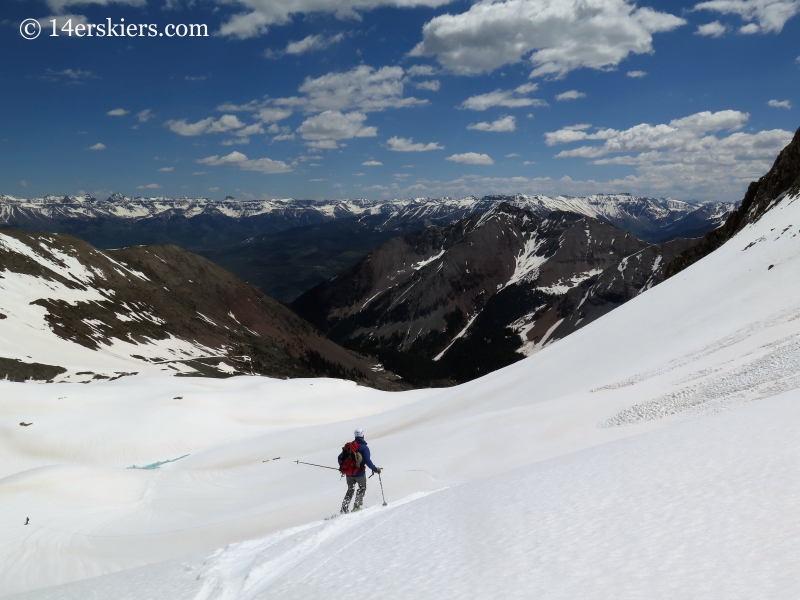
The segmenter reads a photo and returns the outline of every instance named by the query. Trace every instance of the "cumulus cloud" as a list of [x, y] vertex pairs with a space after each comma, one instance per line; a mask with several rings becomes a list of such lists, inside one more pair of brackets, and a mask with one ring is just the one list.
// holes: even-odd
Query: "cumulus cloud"
[[514, 116], [505, 116], [493, 122], [482, 122], [471, 124], [467, 126], [467, 130], [475, 130], [489, 132], [511, 132], [515, 131], [516, 124]]
[[779, 34], [787, 21], [797, 15], [800, 11], [800, 2], [796, 0], [713, 0], [695, 4], [694, 10], [706, 10], [726, 14], [735, 14], [750, 23], [740, 28], [740, 33], [746, 34], [774, 32]]
[[414, 83], [414, 86], [419, 89], [422, 89], [432, 91], [439, 91], [440, 87], [440, 80], [428, 80], [426, 81], [418, 82]]
[[591, 158], [594, 165], [625, 165], [637, 167], [638, 175], [634, 179], [643, 186], [646, 182], [653, 189], [679, 189], [718, 194], [723, 190], [737, 189], [766, 172], [777, 154], [792, 138], [792, 132], [777, 129], [750, 133], [740, 131], [749, 118], [748, 114], [733, 110], [715, 112], [706, 111], [673, 120], [666, 124], [639, 124], [625, 130], [595, 129], [585, 123], [545, 134], [546, 144], [553, 145], [592, 140], [603, 142], [558, 152], [557, 158]]
[[159, 172], [172, 172], [174, 171], [174, 167], [165, 167], [159, 169]]
[[695, 33], [698, 35], [713, 37], [719, 37], [725, 34], [727, 27], [718, 21], [712, 22], [698, 27]]
[[462, 103], [461, 107], [465, 109], [481, 111], [498, 106], [502, 107], [515, 108], [530, 106], [543, 107], [549, 106], [544, 100], [529, 97], [524, 94], [537, 90], [537, 84], [525, 84], [513, 90], [502, 90], [498, 89], [492, 92], [473, 96], [467, 99]]
[[108, 111], [107, 114], [109, 116], [125, 116], [129, 114], [131, 112], [122, 108], [119, 108]]
[[387, 143], [389, 150], [400, 152], [421, 152], [437, 150], [443, 150], [444, 146], [439, 145], [438, 142], [431, 142], [426, 144], [422, 143], [414, 143], [412, 138], [403, 138], [395, 136], [387, 140]]
[[140, 123], [145, 123], [154, 117], [151, 109], [141, 110], [138, 114], [137, 112], [137, 117]]
[[639, 8], [627, 0], [509, 0], [501, 1], [483, 0], [473, 4], [466, 12], [459, 14], [446, 14], [435, 17], [423, 27], [423, 39], [411, 52], [411, 56], [435, 56], [444, 67], [461, 74], [475, 74], [489, 72], [508, 64], [518, 63], [527, 57], [533, 68], [531, 75], [562, 77], [572, 70], [586, 68], [606, 70], [614, 67], [631, 54], [653, 53], [652, 34], [670, 31], [686, 23], [684, 19], [646, 7]]
[[313, 13], [332, 13], [338, 18], [342, 19], [346, 18], [360, 20], [360, 12], [384, 6], [411, 7], [421, 6], [436, 7], [446, 4], [452, 0], [338, 0], [334, 2], [327, 0], [294, 0], [290, 2], [283, 0], [217, 0], [217, 4], [242, 6], [247, 12], [237, 13], [221, 26], [219, 34], [244, 39], [265, 34], [271, 26], [288, 24], [294, 15]]
[[235, 115], [224, 115], [218, 119], [211, 117], [202, 120], [195, 123], [187, 123], [186, 119], [176, 120], [170, 120], [165, 123], [171, 131], [182, 136], [196, 136], [213, 133], [223, 133], [235, 129], [245, 128], [245, 124], [238, 119]]
[[775, 108], [791, 109], [791, 102], [788, 100], [779, 101], [773, 99], [768, 102], [768, 106]]
[[285, 54], [294, 55], [299, 55], [309, 52], [321, 50], [326, 48], [341, 41], [344, 37], [343, 32], [332, 36], [327, 37], [323, 35], [310, 35], [303, 39], [298, 41], [288, 43], [284, 51]]
[[305, 140], [309, 141], [309, 147], [321, 149], [333, 149], [338, 147], [337, 140], [366, 137], [375, 137], [377, 133], [377, 127], [365, 127], [364, 122], [367, 118], [365, 114], [356, 111], [348, 113], [343, 113], [337, 110], [329, 110], [306, 119], [297, 130]]
[[458, 163], [474, 165], [493, 165], [494, 163], [492, 159], [486, 154], [481, 154], [473, 152], [467, 152], [469, 153], [456, 154], [446, 157], [446, 160]]
[[557, 101], [567, 101], [586, 97], [585, 93], [574, 90], [571, 90], [564, 92], [555, 96]]
[[626, 73], [627, 77], [634, 78], [642, 78], [646, 76], [647, 76], [647, 72], [639, 70], [635, 70], [633, 71], [629, 71]]
[[245, 154], [235, 151], [226, 156], [220, 157], [216, 155], [197, 160], [196, 163], [212, 166], [222, 166], [231, 165], [239, 167], [242, 170], [260, 172], [266, 174], [284, 173], [292, 171], [291, 167], [282, 161], [267, 158], [255, 159], [249, 159]]
[[362, 163], [362, 166], [383, 166], [383, 163], [379, 161], [374, 160], [370, 160]]
[[395, 66], [376, 69], [363, 64], [347, 72], [332, 72], [317, 78], [307, 78], [299, 88], [299, 92], [307, 96], [303, 103], [309, 110], [341, 110], [358, 109], [365, 112], [379, 111], [389, 108], [402, 108], [427, 104], [428, 101], [410, 97], [403, 97], [404, 87], [404, 70], [400, 67]]
[[152, 184], [137, 186], [136, 190], [137, 189], [160, 189], [160, 185], [156, 183], [152, 183]]

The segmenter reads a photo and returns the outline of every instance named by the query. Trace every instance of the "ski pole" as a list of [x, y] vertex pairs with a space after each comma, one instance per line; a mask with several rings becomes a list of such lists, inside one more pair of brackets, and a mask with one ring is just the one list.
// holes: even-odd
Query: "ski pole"
[[317, 467], [335, 470], [339, 471], [340, 470], [332, 467], [331, 467], [310, 463], [304, 462], [297, 460], [293, 462], [295, 462], [298, 464], [303, 464]]
[[383, 488], [382, 483], [381, 474], [382, 473], [378, 472], [380, 485], [383, 499], [383, 506], [387, 506], [387, 504], [385, 500], [385, 497]]

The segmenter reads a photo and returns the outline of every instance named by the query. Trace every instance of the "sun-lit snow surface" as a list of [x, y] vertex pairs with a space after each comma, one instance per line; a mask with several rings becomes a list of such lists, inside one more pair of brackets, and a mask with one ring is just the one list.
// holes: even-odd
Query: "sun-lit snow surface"
[[[160, 598], [202, 600], [269, 598], [425, 597], [648, 598], [797, 598], [800, 592], [796, 566], [800, 560], [800, 480], [794, 475], [800, 455], [800, 382], [797, 377], [800, 330], [800, 202], [787, 198], [712, 255], [583, 329], [523, 361], [457, 388], [391, 395], [325, 380], [286, 382], [241, 378], [213, 383], [215, 393], [192, 405], [196, 380], [125, 379], [96, 386], [3, 384], [0, 498], [0, 581], [6, 594], [151, 564], [145, 567], [29, 594], [27, 598]], [[292, 463], [292, 459], [331, 465], [355, 425], [365, 428], [390, 504], [383, 509], [377, 478], [370, 479], [365, 512], [325, 521], [336, 510], [345, 489], [335, 472]], [[123, 469], [173, 459], [190, 455], [154, 470]], [[299, 391], [313, 382], [319, 396], [303, 397]], [[102, 389], [87, 407], [80, 394]], [[326, 410], [315, 423], [305, 419], [316, 410]], [[287, 415], [296, 396], [302, 408]]]
[[[60, 250], [46, 238], [41, 241], [38, 248], [31, 247], [11, 236], [0, 233], [0, 248], [8, 252], [19, 254], [67, 280], [80, 283], [80, 287], [69, 288], [61, 281], [0, 269], [0, 311], [6, 318], [0, 319], [0, 357], [60, 366], [67, 370], [54, 381], [90, 381], [97, 372], [110, 378], [126, 373], [159, 373], [164, 367], [151, 364], [134, 356], [160, 360], [218, 356], [221, 352], [198, 343], [172, 337], [160, 340], [149, 340], [145, 343], [117, 339], [109, 340], [95, 351], [58, 336], [47, 322], [47, 308], [33, 302], [50, 299], [62, 300], [71, 304], [98, 302], [113, 297], [115, 291], [103, 288], [105, 276], [102, 270], [86, 267], [78, 258]], [[118, 271], [126, 278], [146, 279], [143, 274], [115, 260], [102, 250], [93, 251], [118, 267]], [[119, 320], [145, 319], [158, 320], [155, 316], [141, 307], [126, 306], [128, 313], [116, 315]], [[195, 372], [189, 367], [177, 362], [173, 367], [178, 372]]]

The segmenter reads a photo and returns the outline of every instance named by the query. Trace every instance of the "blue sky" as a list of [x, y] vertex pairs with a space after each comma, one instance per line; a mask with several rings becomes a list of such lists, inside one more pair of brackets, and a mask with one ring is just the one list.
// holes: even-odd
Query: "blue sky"
[[[0, 13], [2, 112], [0, 127], [0, 193], [23, 197], [86, 192], [102, 199], [109, 194], [265, 198], [379, 198], [506, 193], [583, 194], [621, 192], [691, 200], [740, 200], [748, 182], [763, 174], [800, 124], [796, 108], [800, 59], [800, 0], [713, 0], [709, 2], [598, 0], [514, 0], [474, 2], [435, 0], [4, 0]], [[168, 24], [207, 24], [208, 37], [98, 37], [97, 25], [153, 24], [161, 34]], [[19, 25], [26, 19], [38, 19], [45, 27], [37, 40], [22, 39]], [[60, 29], [71, 18], [72, 27], [94, 25], [93, 37], [70, 35]], [[50, 36], [55, 19], [59, 36]]]

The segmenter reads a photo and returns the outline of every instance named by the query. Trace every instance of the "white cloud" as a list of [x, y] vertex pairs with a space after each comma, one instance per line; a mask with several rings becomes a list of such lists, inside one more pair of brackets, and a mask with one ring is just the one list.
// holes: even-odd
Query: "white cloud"
[[768, 102], [768, 106], [775, 108], [791, 109], [791, 102], [788, 100], [779, 101], [773, 99]]
[[383, 166], [383, 163], [379, 161], [374, 160], [370, 160], [362, 163], [362, 166]]
[[481, 154], [473, 152], [467, 152], [469, 153], [455, 154], [445, 158], [447, 160], [453, 162], [474, 165], [493, 165], [494, 163], [492, 159], [486, 154]]
[[183, 78], [187, 81], [205, 81], [208, 77], [204, 75], [200, 76], [188, 76], [188, 75]]
[[46, 0], [48, 7], [52, 10], [61, 14], [66, 7], [77, 5], [87, 5], [91, 4], [103, 6], [107, 6], [113, 4], [120, 4], [138, 7], [145, 7], [147, 3], [147, 0]]
[[270, 123], [279, 121], [289, 117], [293, 114], [293, 110], [284, 108], [269, 107], [267, 108], [261, 108], [258, 112], [258, 118], [265, 123]]
[[160, 189], [161, 185], [154, 183], [146, 185], [139, 186], [138, 185], [136, 189], [141, 189], [139, 190], [146, 189]]
[[46, 69], [44, 74], [36, 78], [41, 80], [54, 82], [59, 81], [66, 81], [70, 83], [80, 83], [86, 79], [99, 79], [92, 72], [79, 69], [65, 69], [61, 71], [55, 71], [51, 69]]
[[69, 14], [55, 14], [42, 19], [38, 19], [41, 26], [44, 31], [50, 30], [52, 33], [52, 21], [56, 20], [56, 27], [59, 31], [66, 25], [70, 23], [73, 29], [78, 25], [85, 25], [89, 22], [85, 15]]
[[475, 130], [489, 132], [511, 132], [515, 131], [515, 127], [516, 125], [514, 116], [505, 116], [493, 122], [482, 122], [471, 124], [467, 126], [467, 130]]
[[555, 96], [557, 101], [567, 101], [586, 97], [585, 93], [574, 90], [571, 90], [564, 92]]
[[242, 145], [247, 145], [250, 141], [248, 137], [239, 137], [227, 139], [221, 142], [221, 145], [225, 146]]
[[285, 54], [298, 55], [308, 52], [321, 50], [326, 48], [341, 41], [344, 37], [344, 33], [340, 33], [333, 36], [328, 37], [321, 35], [310, 35], [303, 39], [298, 41], [288, 43], [284, 51]]
[[473, 4], [468, 11], [456, 15], [446, 14], [435, 17], [423, 27], [423, 40], [411, 52], [411, 56], [435, 56], [443, 66], [458, 73], [471, 74], [490, 72], [505, 65], [517, 63], [527, 57], [533, 67], [531, 77], [546, 75], [561, 77], [578, 68], [606, 69], [613, 68], [631, 54], [653, 53], [652, 34], [672, 30], [686, 23], [684, 19], [646, 7], [638, 8], [627, 0], [514, 0], [498, 1], [484, 0]]
[[182, 136], [198, 136], [203, 134], [218, 133], [223, 133], [235, 129], [245, 128], [245, 124], [238, 119], [235, 115], [227, 115], [227, 114], [215, 120], [213, 116], [194, 123], [187, 123], [186, 119], [176, 120], [170, 120], [165, 123], [171, 131]]
[[417, 82], [413, 85], [419, 89], [423, 89], [436, 92], [440, 89], [440, 80], [429, 80], [427, 81]]
[[118, 108], [107, 112], [108, 117], [109, 116], [125, 116], [129, 114], [131, 112], [122, 108]]
[[516, 153], [511, 153], [506, 155], [505, 154], [505, 158], [509, 158], [520, 157], [520, 154]]
[[414, 143], [412, 138], [402, 138], [395, 136], [387, 140], [388, 150], [400, 152], [423, 152], [427, 151], [440, 150], [444, 149], [444, 146], [439, 145], [438, 142], [431, 142], [427, 144], [421, 143]]
[[523, 162], [524, 163], [522, 164], [527, 166], [536, 164], [536, 162], [534, 161], [527, 161], [527, 160]]
[[98, 143], [88, 148], [88, 150], [97, 151], [101, 151], [106, 149], [105, 145], [101, 143]]
[[406, 70], [407, 75], [411, 77], [418, 76], [432, 76], [436, 74], [436, 70], [432, 66], [428, 65], [413, 65]]
[[174, 171], [174, 167], [166, 167], [159, 169], [159, 172], [172, 172]]
[[727, 27], [718, 21], [714, 21], [704, 25], [698, 26], [698, 27], [695, 33], [698, 35], [714, 37], [719, 37], [725, 34], [727, 30]]
[[266, 133], [261, 123], [256, 123], [245, 127], [236, 132], [236, 135], [240, 137], [247, 137], [253, 135], [258, 135]]
[[152, 110], [147, 109], [137, 113], [137, 117], [140, 123], [144, 123], [148, 121], [153, 117]]
[[497, 106], [512, 108], [531, 106], [544, 107], [548, 106], [544, 100], [526, 97], [524, 94], [537, 90], [537, 84], [525, 84], [513, 90], [502, 90], [498, 89], [492, 92], [473, 96], [462, 102], [461, 107], [467, 109], [481, 111]]
[[635, 70], [633, 71], [629, 71], [626, 73], [627, 77], [634, 78], [642, 78], [646, 76], [647, 76], [647, 72], [639, 70]]
[[717, 196], [725, 191], [738, 190], [748, 182], [759, 177], [768, 170], [777, 153], [792, 139], [792, 132], [777, 129], [750, 133], [739, 132], [749, 118], [749, 114], [731, 110], [713, 113], [707, 111], [672, 120], [667, 124], [640, 124], [625, 130], [599, 129], [593, 133], [589, 132], [590, 127], [582, 125], [546, 134], [546, 144], [553, 145], [578, 141], [603, 140], [601, 145], [587, 145], [557, 153], [556, 158], [589, 158], [596, 165], [625, 165], [637, 167], [638, 175], [632, 178], [641, 188], [648, 186], [650, 190], [690, 190], [695, 197], [701, 193]]
[[338, 18], [360, 19], [359, 11], [365, 11], [384, 6], [392, 6], [408, 8], [418, 6], [437, 7], [446, 4], [452, 0], [338, 0], [334, 2], [327, 0], [294, 0], [290, 2], [283, 0], [217, 0], [218, 5], [238, 5], [249, 11], [235, 15], [220, 28], [219, 34], [244, 39], [265, 34], [271, 26], [288, 24], [294, 15], [313, 13], [332, 13]]
[[224, 157], [212, 156], [197, 160], [197, 163], [212, 166], [222, 166], [229, 165], [238, 166], [241, 170], [261, 172], [267, 174], [283, 173], [292, 171], [291, 167], [282, 161], [272, 160], [268, 158], [254, 159], [249, 159], [245, 154], [235, 151]]
[[364, 127], [364, 122], [367, 118], [365, 114], [358, 112], [343, 113], [338, 110], [334, 111], [326, 111], [305, 120], [297, 130], [305, 140], [310, 140], [309, 147], [324, 149], [332, 149], [337, 147], [336, 140], [348, 139], [362, 137], [375, 137], [377, 133], [377, 127]]
[[759, 33], [760, 27], [754, 23], [750, 23], [741, 27], [740, 27], [739, 31], [741, 34], [748, 35]]
[[317, 78], [307, 78], [298, 90], [308, 98], [304, 102], [310, 110], [346, 110], [356, 108], [362, 111], [379, 111], [389, 108], [401, 108], [427, 104], [428, 101], [410, 97], [403, 97], [404, 85], [404, 70], [399, 66], [386, 66], [377, 70], [364, 64], [346, 72], [332, 72]]
[[800, 12], [800, 1], [796, 0], [712, 0], [696, 4], [693, 10], [706, 10], [726, 14], [734, 14], [751, 23], [740, 28], [740, 32], [746, 34], [761, 32], [765, 33], [769, 32], [780, 33], [786, 22]]

